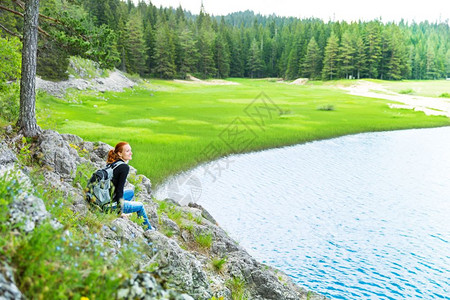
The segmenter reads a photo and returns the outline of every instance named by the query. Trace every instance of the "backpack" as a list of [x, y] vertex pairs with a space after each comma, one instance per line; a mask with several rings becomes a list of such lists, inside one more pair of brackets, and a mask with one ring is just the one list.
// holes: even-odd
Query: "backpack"
[[104, 211], [107, 205], [110, 204], [110, 208], [112, 208], [112, 204], [111, 197], [114, 193], [114, 186], [110, 183], [113, 176], [113, 172], [116, 167], [125, 163], [120, 160], [119, 161], [109, 164], [104, 168], [98, 170], [93, 173], [87, 185], [85, 196], [86, 201], [93, 207], [98, 209]]

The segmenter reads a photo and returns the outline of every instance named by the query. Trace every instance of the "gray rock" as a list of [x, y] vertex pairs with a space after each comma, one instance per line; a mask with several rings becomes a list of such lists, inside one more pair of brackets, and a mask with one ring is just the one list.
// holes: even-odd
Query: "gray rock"
[[155, 299], [188, 300], [195, 300], [190, 296], [185, 294], [181, 294], [173, 290], [164, 290], [161, 286], [150, 273], [146, 272], [142, 272], [140, 273], [134, 274], [131, 278], [125, 281], [118, 290], [117, 295], [117, 299]]
[[9, 206], [10, 211], [10, 215], [9, 222], [14, 225], [18, 224], [22, 230], [26, 232], [30, 232], [43, 221], [51, 216], [47, 211], [43, 201], [39, 198], [33, 195], [29, 195], [25, 192], [23, 192], [17, 196]]
[[5, 131], [7, 135], [8, 133], [8, 135], [12, 133], [13, 131], [13, 127], [11, 125], [7, 125], [9, 126], [6, 126]]
[[210, 221], [212, 223], [216, 225], [218, 224], [216, 220], [213, 218], [211, 214], [200, 205], [196, 203], [191, 202], [187, 205], [190, 207], [200, 209], [202, 212], [202, 216], [206, 219]]
[[159, 267], [158, 271], [162, 277], [167, 279], [167, 283], [166, 286], [187, 293], [197, 299], [209, 299], [213, 296], [209, 286], [207, 274], [203, 270], [202, 265], [192, 254], [180, 248], [178, 244], [173, 240], [166, 237], [158, 232], [146, 232], [145, 236], [147, 237], [149, 242], [153, 243], [153, 247], [157, 250]]
[[69, 178], [75, 175], [76, 169], [76, 161], [79, 154], [72, 148], [69, 145], [59, 134], [55, 132], [50, 130], [46, 130], [40, 135], [38, 140], [38, 144], [43, 155], [41, 160], [44, 165], [47, 165], [53, 169], [57, 173], [62, 177]]
[[151, 198], [152, 192], [152, 185], [150, 179], [142, 175], [138, 175], [138, 179], [141, 179], [141, 183], [139, 184], [144, 188], [141, 190], [145, 191]]
[[25, 298], [17, 287], [15, 283], [13, 272], [12, 268], [8, 266], [4, 261], [0, 265], [0, 300], [21, 300]]
[[84, 141], [80, 137], [72, 134], [61, 134], [61, 137], [66, 141], [69, 143], [77, 145], [79, 145]]
[[114, 148], [109, 145], [102, 142], [99, 142], [98, 146], [94, 147], [93, 151], [98, 157], [104, 161], [106, 161], [108, 154], [109, 151]]
[[17, 160], [17, 158], [15, 154], [12, 150], [8, 148], [7, 144], [3, 142], [1, 142], [0, 145], [0, 165], [5, 165], [16, 162]]

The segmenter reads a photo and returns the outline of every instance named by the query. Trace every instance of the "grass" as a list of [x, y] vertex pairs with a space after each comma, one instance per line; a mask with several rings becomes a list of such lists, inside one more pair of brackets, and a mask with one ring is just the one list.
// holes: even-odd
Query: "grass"
[[224, 266], [227, 261], [227, 257], [226, 256], [221, 258], [216, 258], [212, 260], [212, 264], [215, 270], [219, 272], [223, 270]]
[[[248, 152], [363, 132], [441, 126], [450, 125], [449, 118], [437, 116], [426, 116], [420, 111], [389, 109], [386, 100], [352, 96], [327, 83], [315, 82], [303, 86], [289, 85], [265, 80], [233, 79], [238, 85], [211, 85], [187, 84], [161, 80], [152, 80], [137, 88], [121, 93], [93, 93], [76, 95], [81, 103], [72, 103], [49, 96], [40, 97], [38, 103], [38, 123], [44, 128], [51, 128], [63, 133], [72, 133], [90, 141], [102, 141], [112, 145], [123, 140], [130, 142], [134, 155], [130, 164], [152, 180], [155, 187], [171, 175], [192, 168], [200, 162], [209, 161], [229, 154]], [[317, 109], [322, 108], [337, 108], [331, 112]], [[415, 83], [422, 87], [435, 82]], [[417, 89], [418, 94], [424, 90]]]
[[211, 247], [213, 239], [212, 237], [212, 233], [201, 233], [197, 234], [194, 234], [195, 239], [198, 244], [203, 248], [207, 249]]
[[246, 288], [245, 287], [246, 283], [244, 279], [239, 277], [233, 277], [232, 279], [228, 280], [226, 284], [231, 291], [232, 300], [245, 300], [249, 299], [249, 298], [246, 292]]

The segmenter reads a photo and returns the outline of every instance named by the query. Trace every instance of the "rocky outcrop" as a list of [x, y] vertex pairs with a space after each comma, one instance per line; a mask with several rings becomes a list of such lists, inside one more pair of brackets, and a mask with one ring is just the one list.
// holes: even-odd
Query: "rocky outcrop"
[[[173, 201], [154, 202], [151, 196], [151, 181], [143, 175], [137, 175], [135, 169], [131, 168], [128, 186], [139, 191], [136, 196], [143, 202], [151, 223], [157, 227], [158, 231], [143, 231], [142, 227], [126, 218], [117, 218], [102, 227], [98, 240], [99, 244], [110, 245], [107, 252], [114, 256], [121, 252], [126, 245], [135, 244], [145, 245], [145, 251], [139, 261], [140, 271], [155, 263], [158, 267], [152, 273], [139, 271], [126, 280], [118, 290], [117, 298], [122, 299], [208, 299], [215, 298], [232, 299], [233, 287], [232, 281], [237, 279], [243, 283], [247, 299], [271, 299], [275, 300], [292, 299], [326, 299], [319, 295], [309, 293], [304, 289], [296, 285], [284, 274], [258, 262], [254, 259], [219, 227], [213, 217], [202, 207], [198, 205], [181, 206]], [[111, 147], [107, 144], [87, 142], [76, 136], [67, 134], [61, 135], [53, 131], [44, 131], [37, 140], [34, 156], [43, 167], [42, 173], [48, 186], [61, 191], [73, 200], [71, 208], [74, 213], [82, 217], [90, 212], [84, 199], [82, 187], [73, 182], [81, 165], [89, 165], [94, 168], [104, 167], [106, 156]], [[20, 228], [24, 232], [30, 232], [44, 220], [51, 217], [46, 210], [42, 200], [33, 195], [31, 185], [24, 172], [16, 171], [23, 185], [31, 188], [19, 193], [10, 207], [11, 215], [10, 222], [21, 222], [26, 225]], [[8, 166], [17, 164], [16, 156], [6, 143], [0, 143], [0, 173]], [[0, 292], [9, 289], [14, 292], [12, 276], [1, 275], [0, 280]], [[213, 262], [218, 259], [223, 259], [223, 266], [216, 267]], [[84, 232], [88, 232], [88, 228], [79, 228]]]
[[36, 87], [54, 96], [61, 97], [65, 95], [66, 91], [70, 88], [78, 90], [95, 90], [100, 92], [111, 91], [116, 91], [118, 92], [123, 91], [124, 88], [132, 88], [136, 83], [129, 79], [121, 72], [116, 70], [110, 73], [109, 77], [105, 78], [96, 78], [88, 80], [87, 79], [69, 78], [69, 80], [58, 82], [47, 81], [42, 79], [38, 77], [36, 79]]

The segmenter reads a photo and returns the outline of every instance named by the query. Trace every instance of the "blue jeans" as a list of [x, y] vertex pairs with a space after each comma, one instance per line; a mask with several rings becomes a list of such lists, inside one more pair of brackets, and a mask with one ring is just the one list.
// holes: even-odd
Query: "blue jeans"
[[125, 201], [123, 203], [123, 213], [132, 213], [136, 212], [139, 217], [143, 217], [144, 221], [143, 225], [147, 226], [147, 230], [152, 228], [143, 205], [143, 203], [135, 201], [133, 201], [134, 195], [134, 194], [133, 190], [125, 190], [123, 194], [123, 197]]

